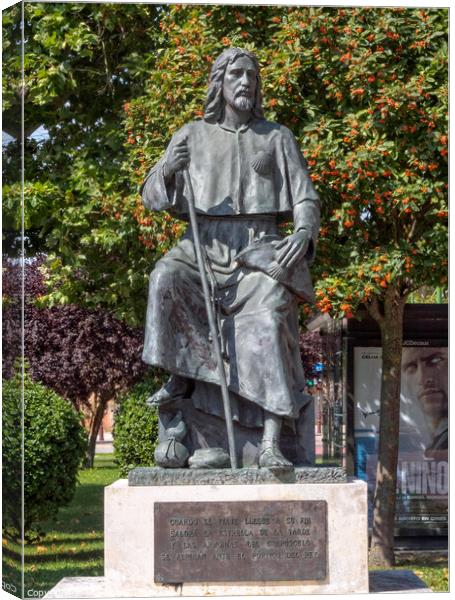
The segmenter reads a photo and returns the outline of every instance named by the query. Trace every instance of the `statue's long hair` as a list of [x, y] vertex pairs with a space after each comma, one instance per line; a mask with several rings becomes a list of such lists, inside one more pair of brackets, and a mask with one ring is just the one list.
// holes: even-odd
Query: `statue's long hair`
[[247, 56], [253, 63], [256, 69], [257, 77], [257, 82], [255, 96], [252, 109], [252, 115], [260, 119], [264, 118], [262, 103], [261, 81], [259, 64], [255, 56], [247, 50], [233, 47], [226, 50], [215, 60], [212, 67], [210, 76], [204, 115], [204, 120], [211, 123], [218, 123], [223, 117], [224, 113], [225, 101], [223, 95], [223, 82], [225, 73], [228, 66], [237, 60], [240, 56]]

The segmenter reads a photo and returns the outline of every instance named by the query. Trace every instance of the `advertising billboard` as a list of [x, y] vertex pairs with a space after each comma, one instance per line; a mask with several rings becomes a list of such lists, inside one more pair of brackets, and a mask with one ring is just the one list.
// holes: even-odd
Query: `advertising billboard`
[[[398, 470], [397, 475], [397, 499], [396, 524], [398, 528], [420, 531], [446, 529], [448, 517], [448, 360], [447, 347], [423, 345], [403, 346]], [[354, 347], [354, 422], [356, 475], [368, 482], [370, 525], [372, 514], [372, 502], [374, 493], [378, 446], [382, 351], [381, 347]]]

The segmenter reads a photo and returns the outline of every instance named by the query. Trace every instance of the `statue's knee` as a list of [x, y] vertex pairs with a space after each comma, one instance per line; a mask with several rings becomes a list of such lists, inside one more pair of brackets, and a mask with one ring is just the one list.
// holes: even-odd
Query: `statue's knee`
[[156, 265], [150, 276], [150, 287], [156, 289], [168, 288], [175, 285], [175, 283], [178, 279], [178, 270], [172, 263], [168, 262], [164, 262], [159, 261]]

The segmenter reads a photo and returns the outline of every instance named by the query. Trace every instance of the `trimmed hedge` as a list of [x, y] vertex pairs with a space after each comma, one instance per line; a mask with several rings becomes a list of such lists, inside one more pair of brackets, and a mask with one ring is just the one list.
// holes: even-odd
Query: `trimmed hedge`
[[146, 404], [147, 398], [163, 384], [166, 378], [159, 370], [152, 370], [149, 376], [135, 386], [128, 392], [120, 397], [113, 432], [113, 440], [116, 462], [120, 465], [121, 476], [127, 476], [129, 470], [138, 466], [154, 466], [154, 453], [158, 438], [158, 419], [156, 409], [149, 408]]
[[[81, 418], [68, 402], [46, 387], [32, 381], [26, 374], [24, 382], [24, 473], [24, 529], [26, 536], [33, 533], [37, 524], [56, 514], [59, 508], [69, 503], [73, 496], [77, 482], [77, 474], [86, 449], [87, 441]], [[3, 479], [4, 525], [13, 535], [19, 535], [21, 530], [21, 512], [22, 442], [21, 375], [17, 373], [12, 379], [3, 381]]]

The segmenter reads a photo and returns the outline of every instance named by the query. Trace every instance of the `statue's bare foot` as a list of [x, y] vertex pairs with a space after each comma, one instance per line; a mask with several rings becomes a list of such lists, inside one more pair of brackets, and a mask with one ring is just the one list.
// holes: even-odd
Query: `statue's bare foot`
[[190, 380], [184, 377], [177, 375], [171, 375], [168, 381], [154, 394], [145, 401], [147, 405], [152, 408], [168, 404], [187, 395], [189, 388]]
[[260, 455], [259, 456], [259, 467], [264, 468], [284, 468], [288, 469], [293, 468], [293, 464], [283, 456], [279, 448], [278, 440], [267, 441], [262, 442]]

